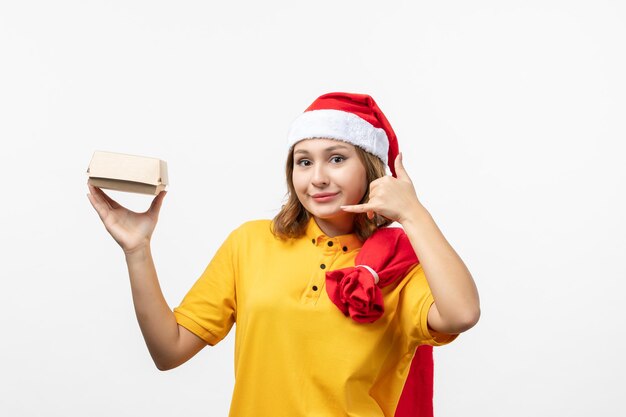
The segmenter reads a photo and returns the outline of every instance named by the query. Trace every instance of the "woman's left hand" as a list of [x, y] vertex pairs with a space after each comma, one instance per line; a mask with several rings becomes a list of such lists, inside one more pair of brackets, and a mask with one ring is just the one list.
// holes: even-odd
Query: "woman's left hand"
[[365, 204], [341, 206], [344, 211], [356, 213], [367, 213], [368, 218], [372, 219], [375, 213], [402, 224], [410, 214], [423, 207], [418, 199], [412, 182], [402, 164], [402, 154], [400, 153], [394, 162], [397, 178], [388, 175], [377, 179], [371, 182], [369, 187], [369, 201]]

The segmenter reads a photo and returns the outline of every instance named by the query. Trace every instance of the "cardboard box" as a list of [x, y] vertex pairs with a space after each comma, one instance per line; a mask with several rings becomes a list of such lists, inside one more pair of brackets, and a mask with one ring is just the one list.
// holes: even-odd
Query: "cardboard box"
[[168, 181], [167, 165], [165, 161], [154, 158], [110, 152], [95, 151], [87, 170], [89, 178], [88, 183], [96, 187], [127, 192], [156, 195], [166, 188]]

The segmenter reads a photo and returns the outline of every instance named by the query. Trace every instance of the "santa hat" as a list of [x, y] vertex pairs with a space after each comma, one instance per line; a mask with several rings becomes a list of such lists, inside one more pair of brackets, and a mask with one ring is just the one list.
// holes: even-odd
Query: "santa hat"
[[371, 96], [363, 94], [336, 92], [320, 96], [299, 116], [291, 124], [288, 135], [288, 147], [292, 146], [300, 140], [315, 138], [326, 138], [344, 141], [359, 147], [381, 159], [384, 163], [388, 165], [394, 177], [396, 176], [394, 163], [399, 151], [396, 135], [387, 119]]

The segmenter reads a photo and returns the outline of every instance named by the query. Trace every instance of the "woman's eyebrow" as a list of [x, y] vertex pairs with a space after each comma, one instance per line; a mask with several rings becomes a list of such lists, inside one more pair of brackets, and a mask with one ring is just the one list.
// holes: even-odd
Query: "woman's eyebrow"
[[[342, 149], [346, 150], [350, 149], [347, 146], [343, 145], [336, 145], [329, 147], [324, 150], [326, 152], [330, 152], [334, 151], [338, 149]], [[295, 151], [294, 150], [294, 154], [302, 153], [303, 154], [307, 154], [310, 152], [309, 151], [304, 149], [300, 149]]]

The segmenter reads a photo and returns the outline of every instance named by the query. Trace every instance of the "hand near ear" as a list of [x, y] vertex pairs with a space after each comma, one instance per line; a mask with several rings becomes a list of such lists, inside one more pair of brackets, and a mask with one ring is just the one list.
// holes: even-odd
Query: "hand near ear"
[[408, 214], [421, 206], [417, 196], [412, 182], [402, 163], [402, 154], [400, 153], [395, 159], [394, 164], [397, 177], [387, 176], [382, 177], [375, 180], [370, 183], [369, 194], [369, 202], [357, 205], [340, 206], [345, 211], [356, 213], [367, 213], [369, 219], [373, 218], [375, 213], [391, 220], [396, 221], [402, 224]]
[[166, 191], [163, 191], [153, 199], [151, 206], [146, 212], [141, 213], [137, 213], [127, 209], [119, 204], [108, 196], [99, 188], [89, 185], [90, 193], [86, 194], [89, 200], [101, 219], [106, 229], [126, 253], [130, 253], [144, 246], [148, 245], [153, 232], [155, 228], [160, 210]]

